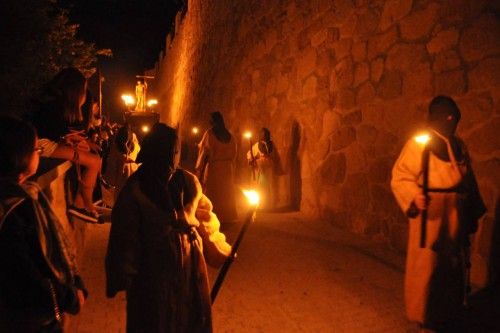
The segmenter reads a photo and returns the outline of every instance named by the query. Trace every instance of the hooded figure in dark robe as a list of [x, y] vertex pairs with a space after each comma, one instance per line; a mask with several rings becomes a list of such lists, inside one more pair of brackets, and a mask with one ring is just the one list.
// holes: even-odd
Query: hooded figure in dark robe
[[206, 262], [215, 266], [222, 265], [232, 248], [226, 243], [224, 235], [219, 232], [219, 222], [212, 210], [212, 203], [202, 192], [200, 183], [194, 175], [176, 167], [178, 152], [177, 136], [175, 130], [161, 123], [155, 125], [145, 139], [136, 161], [143, 164], [128, 180], [119, 195], [112, 212], [112, 223], [106, 259], [107, 285], [107, 295], [112, 298], [120, 291], [127, 291], [127, 332], [212, 332], [211, 304]]

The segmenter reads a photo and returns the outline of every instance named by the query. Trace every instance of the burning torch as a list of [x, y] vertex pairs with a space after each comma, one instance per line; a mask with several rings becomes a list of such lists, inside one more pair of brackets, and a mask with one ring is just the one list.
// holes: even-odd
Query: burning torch
[[215, 281], [211, 291], [211, 296], [212, 304], [214, 303], [219, 290], [231, 265], [233, 262], [241, 242], [249, 226], [255, 219], [256, 215], [256, 211], [260, 200], [259, 195], [255, 190], [242, 190], [250, 205], [251, 205], [251, 209], [248, 213], [246, 217], [245, 221], [234, 243], [230, 254], [223, 265]]
[[[427, 133], [422, 135], [418, 136], [414, 139], [419, 143], [425, 145], [422, 155], [422, 160], [421, 164], [423, 180], [422, 189], [422, 193], [424, 196], [427, 204], [428, 191], [429, 187], [429, 150], [426, 144], [430, 141], [430, 137]], [[420, 248], [425, 248], [427, 228], [427, 216], [428, 218], [427, 206], [425, 208], [421, 210], [421, 227], [420, 244]]]

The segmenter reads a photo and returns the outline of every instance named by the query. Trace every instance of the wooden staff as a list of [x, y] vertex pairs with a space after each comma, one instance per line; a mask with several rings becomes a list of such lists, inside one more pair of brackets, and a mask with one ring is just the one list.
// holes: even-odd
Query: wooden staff
[[256, 207], [251, 210], [248, 214], [244, 224], [240, 231], [236, 240], [232, 247], [231, 253], [230, 254], [223, 265], [215, 281], [211, 291], [211, 298], [212, 304], [214, 303], [219, 290], [231, 265], [233, 262], [241, 242], [250, 224], [255, 220], [256, 212]]
[[427, 216], [428, 211], [427, 207], [428, 201], [428, 192], [429, 186], [428, 182], [429, 174], [429, 150], [426, 146], [423, 151], [422, 160], [423, 182], [423, 189], [422, 193], [425, 198], [425, 208], [421, 210], [421, 227], [420, 244], [420, 248], [425, 248], [426, 238], [427, 220], [428, 214]]

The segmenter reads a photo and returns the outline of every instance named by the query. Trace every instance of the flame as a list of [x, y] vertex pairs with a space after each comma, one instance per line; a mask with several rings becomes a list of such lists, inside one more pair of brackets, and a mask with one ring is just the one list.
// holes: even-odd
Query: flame
[[428, 133], [425, 133], [418, 135], [414, 138], [416, 142], [421, 143], [419, 144], [424, 144], [424, 145], [428, 143], [430, 139], [430, 135]]
[[127, 106], [135, 104], [135, 100], [132, 96], [128, 94], [125, 94], [121, 96], [122, 100], [124, 101]]
[[147, 106], [150, 107], [151, 107], [158, 104], [158, 100], [154, 99], [150, 99], [149, 101], [148, 99]]
[[142, 130], [144, 133], [148, 133], [150, 129], [149, 126], [145, 125], [143, 127], [142, 125]]
[[260, 198], [260, 197], [257, 191], [253, 190], [248, 190], [242, 189], [242, 191], [245, 196], [250, 204], [255, 206], [259, 204]]
[[248, 131], [246, 131], [243, 135], [246, 139], [250, 139], [252, 136], [252, 132]]

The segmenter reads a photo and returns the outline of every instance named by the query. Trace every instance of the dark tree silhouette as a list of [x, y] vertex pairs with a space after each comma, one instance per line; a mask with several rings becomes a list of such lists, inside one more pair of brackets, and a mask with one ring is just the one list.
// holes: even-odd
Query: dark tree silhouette
[[60, 8], [56, 0], [2, 0], [0, 4], [0, 11], [2, 15], [0, 26], [0, 62], [2, 66], [0, 73], [0, 81], [3, 86], [0, 90], [0, 112], [17, 113], [23, 112], [27, 103], [50, 78], [61, 69], [68, 66], [73, 66], [81, 70], [86, 76], [90, 76], [96, 71], [95, 66], [98, 55], [110, 56], [112, 52], [108, 49], [98, 50], [93, 43], [89, 43], [76, 38], [78, 24], [69, 23], [68, 12]]

